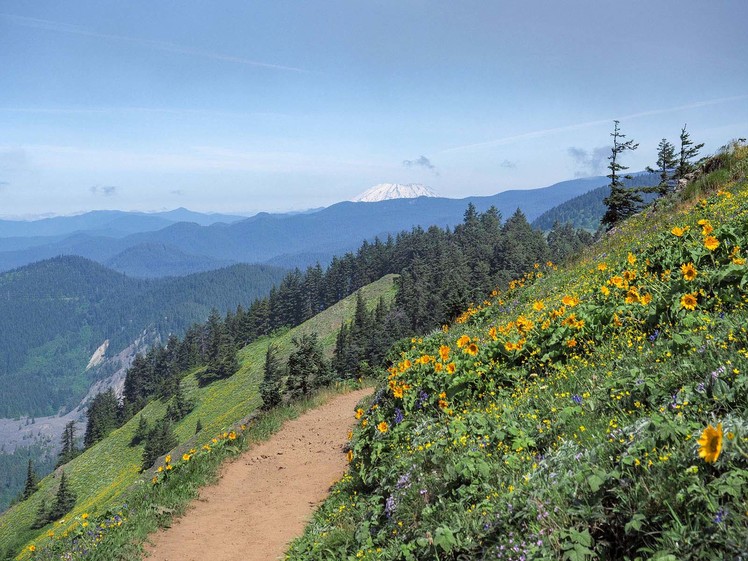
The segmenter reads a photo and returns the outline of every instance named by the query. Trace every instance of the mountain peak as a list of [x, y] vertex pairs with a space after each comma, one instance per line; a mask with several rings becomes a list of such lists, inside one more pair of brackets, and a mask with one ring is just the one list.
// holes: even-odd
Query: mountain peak
[[437, 197], [436, 193], [431, 189], [425, 185], [412, 183], [411, 184], [383, 183], [373, 187], [353, 198], [353, 202], [375, 202], [392, 199], [409, 198], [415, 198], [423, 196], [432, 197]]

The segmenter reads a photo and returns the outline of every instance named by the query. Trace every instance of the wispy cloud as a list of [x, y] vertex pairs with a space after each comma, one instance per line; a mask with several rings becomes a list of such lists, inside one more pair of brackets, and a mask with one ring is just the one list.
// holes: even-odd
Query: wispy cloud
[[0, 181], [0, 191], [4, 189], [5, 187], [9, 185], [9, 182], [7, 181]]
[[107, 197], [113, 196], [117, 193], [118, 187], [116, 186], [101, 186], [98, 185], [90, 187], [90, 192], [95, 195], [101, 195]]
[[595, 148], [590, 152], [584, 149], [576, 147], [569, 147], [567, 151], [574, 161], [576, 166], [575, 177], [586, 177], [598, 175], [603, 171], [607, 158], [610, 153], [610, 148], [603, 146]]
[[175, 189], [170, 191], [170, 194], [177, 196], [181, 196], [184, 195], [184, 191], [180, 189]]
[[500, 167], [507, 169], [516, 169], [517, 166], [517, 162], [506, 159], [501, 162]]
[[0, 146], [0, 170], [6, 172], [11, 172], [23, 170], [28, 167], [28, 157], [26, 152], [24, 149], [13, 147], [4, 147]]
[[100, 33], [67, 23], [10, 14], [0, 13], [0, 17], [9, 21], [18, 26], [91, 37], [114, 41], [124, 42], [166, 52], [191, 56], [195, 56], [256, 67], [304, 73], [306, 70], [296, 67], [270, 63], [194, 48], [168, 42], [111, 34]]
[[539, 130], [482, 142], [452, 147], [439, 151], [440, 154], [478, 148], [513, 144], [520, 141], [550, 136], [554, 134], [588, 128], [611, 123], [615, 119], [623, 121], [663, 114], [671, 113], [703, 107], [748, 99], [748, 95], [735, 96], [702, 101], [692, 103], [669, 108], [651, 110], [620, 116], [557, 127]]
[[439, 175], [434, 164], [430, 160], [430, 159], [422, 155], [420, 157], [414, 160], [403, 160], [402, 165], [409, 168], [418, 167], [422, 167], [431, 170], [435, 175]]

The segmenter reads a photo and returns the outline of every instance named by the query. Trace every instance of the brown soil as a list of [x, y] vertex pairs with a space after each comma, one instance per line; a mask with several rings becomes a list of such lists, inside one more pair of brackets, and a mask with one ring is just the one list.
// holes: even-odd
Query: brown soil
[[223, 467], [218, 484], [202, 489], [198, 498], [183, 517], [175, 521], [171, 528], [154, 534], [146, 549], [149, 561], [272, 561], [282, 558], [290, 541], [301, 534], [313, 511], [326, 497], [332, 484], [342, 476], [347, 466], [343, 448], [347, 440], [347, 432], [354, 425], [353, 409], [356, 403], [371, 390], [365, 389], [334, 397], [324, 405], [284, 424], [283, 428], [267, 441], [253, 446], [235, 461]]

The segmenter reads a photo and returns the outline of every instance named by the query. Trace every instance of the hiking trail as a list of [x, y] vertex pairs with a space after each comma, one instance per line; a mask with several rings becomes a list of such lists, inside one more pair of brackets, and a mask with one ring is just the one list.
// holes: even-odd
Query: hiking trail
[[174, 520], [171, 527], [151, 535], [145, 548], [147, 561], [274, 561], [282, 558], [290, 541], [301, 534], [315, 509], [327, 497], [331, 485], [345, 473], [347, 463], [343, 448], [347, 440], [347, 433], [354, 425], [353, 409], [357, 402], [373, 390], [363, 389], [334, 397], [323, 405], [285, 423], [281, 429], [266, 441], [253, 445], [233, 461], [222, 466], [218, 482], [214, 485], [204, 487], [183, 516]]

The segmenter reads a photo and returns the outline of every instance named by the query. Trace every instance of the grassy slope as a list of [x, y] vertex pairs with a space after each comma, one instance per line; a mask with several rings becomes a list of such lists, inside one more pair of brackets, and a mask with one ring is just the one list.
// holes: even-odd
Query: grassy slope
[[[197, 448], [255, 410], [260, 404], [258, 389], [268, 343], [273, 342], [279, 344], [279, 356], [284, 362], [292, 348], [291, 337], [310, 332], [317, 332], [328, 354], [332, 353], [336, 333], [343, 321], [352, 318], [356, 300], [355, 295], [340, 302], [299, 326], [275, 337], [268, 337], [250, 344], [239, 352], [240, 369], [235, 375], [202, 388], [198, 386], [193, 372], [183, 380], [189, 397], [197, 403], [192, 412], [176, 426], [175, 431], [181, 444], [193, 437], [197, 420], [201, 421], [203, 429], [197, 439], [193, 439], [190, 445]], [[124, 492], [143, 477], [139, 472], [143, 445], [134, 448], [128, 446], [138, 423], [137, 415], [126, 424], [64, 467], [66, 473], [77, 496], [76, 508], [66, 517], [70, 524], [54, 524], [55, 535], [64, 534], [81, 514], [88, 513], [93, 517], [121, 504]], [[44, 545], [50, 526], [38, 531], [29, 529], [41, 500], [53, 500], [59, 482], [54, 474], [42, 480], [39, 491], [28, 500], [15, 506], [0, 517], [0, 546], [16, 544], [18, 549], [32, 541], [39, 548]], [[389, 301], [394, 297], [394, 275], [389, 275], [361, 289], [366, 300], [373, 307], [382, 295]], [[142, 412], [147, 419], [153, 420], [165, 414], [165, 404], [157, 401], [149, 404]]]
[[[742, 147], [724, 161], [724, 166], [689, 186], [683, 193], [631, 219], [565, 269], [543, 266], [489, 301], [470, 309], [449, 330], [415, 340], [370, 402], [363, 405], [353, 439], [351, 468], [289, 552], [289, 559], [569, 559], [731, 559], [748, 550], [748, 267], [745, 259], [748, 246], [748, 148]], [[720, 453], [716, 462], [707, 462], [699, 456], [703, 434]], [[680, 267], [694, 263], [695, 279]], [[687, 294], [697, 299], [691, 310]]]

